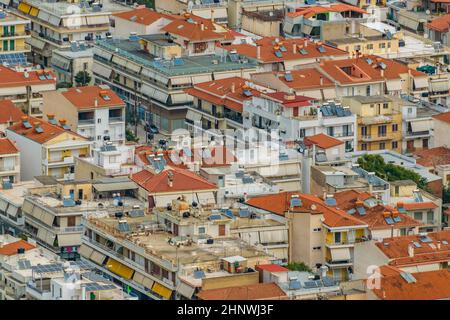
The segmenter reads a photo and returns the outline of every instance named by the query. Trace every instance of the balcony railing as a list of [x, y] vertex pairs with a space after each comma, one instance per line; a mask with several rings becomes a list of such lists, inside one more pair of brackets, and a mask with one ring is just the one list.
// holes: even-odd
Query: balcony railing
[[123, 122], [124, 120], [124, 118], [122, 117], [109, 117], [109, 123], [119, 122]]
[[79, 118], [78, 123], [78, 125], [88, 125], [95, 124], [95, 119], [84, 119], [80, 120]]
[[410, 132], [411, 131], [406, 132], [406, 136], [416, 136], [429, 135], [430, 133], [430, 131], [428, 130], [424, 130], [426, 131]]
[[367, 142], [374, 141], [378, 141], [389, 140], [393, 139], [392, 135], [384, 134], [380, 135], [365, 135], [361, 136], [361, 140], [364, 141], [369, 141]]

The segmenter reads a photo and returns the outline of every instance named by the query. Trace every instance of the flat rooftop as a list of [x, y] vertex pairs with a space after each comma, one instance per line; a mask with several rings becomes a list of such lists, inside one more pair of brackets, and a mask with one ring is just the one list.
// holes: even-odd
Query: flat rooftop
[[22, 182], [14, 184], [12, 189], [2, 189], [0, 193], [0, 198], [2, 198], [6, 200], [10, 203], [20, 206], [23, 204], [25, 197], [28, 193], [28, 189], [33, 188], [38, 186], [35, 181], [25, 181], [27, 182]]
[[[51, 13], [55, 15], [62, 16], [68, 16], [73, 15], [74, 7], [80, 5], [64, 1], [56, 2], [48, 2], [40, 0], [25, 0], [25, 2], [31, 5], [40, 9]], [[101, 2], [103, 6], [101, 12], [94, 12], [92, 7], [85, 8], [86, 12], [85, 13], [86, 15], [91, 14], [103, 14], [113, 12], [128, 11], [132, 9], [132, 8], [111, 0], [102, 0]], [[80, 7], [80, 12], [77, 12], [77, 14], [83, 14]]]
[[145, 249], [146, 253], [164, 260], [169, 261], [174, 265], [178, 260], [180, 264], [186, 265], [205, 262], [216, 262], [225, 257], [238, 255], [245, 258], [258, 257], [266, 257], [265, 253], [251, 246], [239, 239], [230, 237], [228, 238], [215, 238], [213, 244], [208, 244], [198, 243], [194, 241], [179, 246], [179, 248], [172, 244], [174, 242], [180, 243], [188, 240], [181, 237], [174, 237], [174, 235], [165, 231], [156, 221], [154, 215], [144, 215], [146, 216], [136, 218], [128, 217], [126, 219], [130, 232], [125, 233], [118, 230], [118, 219], [109, 216], [98, 218], [90, 218], [87, 223], [91, 227], [100, 229], [104, 232], [108, 233], [119, 239], [122, 238], [134, 243], [135, 245]]
[[361, 103], [373, 103], [390, 102], [394, 101], [394, 100], [387, 96], [382, 95], [374, 96], [368, 96], [356, 95], [358, 96], [353, 96], [350, 98]]
[[53, 52], [68, 59], [72, 59], [88, 57], [93, 57], [93, 52], [92, 48], [88, 48], [83, 50], [72, 51], [71, 49], [55, 50]]
[[184, 62], [180, 65], [175, 65], [170, 61], [159, 60], [155, 57], [141, 49], [138, 41], [134, 41], [127, 39], [107, 39], [105, 40], [97, 40], [96, 45], [100, 48], [135, 62], [147, 68], [155, 70], [168, 76], [176, 76], [193, 74], [206, 73], [256, 68], [257, 64], [256, 61], [245, 58], [242, 63], [238, 61], [233, 62], [227, 55], [225, 59], [221, 56], [215, 54], [180, 58]]

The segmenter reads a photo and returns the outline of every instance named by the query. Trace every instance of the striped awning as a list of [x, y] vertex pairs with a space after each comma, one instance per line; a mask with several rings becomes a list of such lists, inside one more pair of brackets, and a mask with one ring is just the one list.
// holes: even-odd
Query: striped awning
[[156, 293], [166, 299], [170, 299], [172, 292], [172, 290], [156, 282], [155, 282], [152, 288], [152, 291]]
[[189, 299], [191, 299], [195, 291], [195, 288], [189, 285], [182, 281], [181, 280], [176, 289], [176, 290], [179, 294]]
[[111, 258], [109, 258], [106, 264], [106, 268], [112, 272], [116, 274], [125, 279], [131, 279], [133, 275], [134, 271], [134, 270], [119, 262]]

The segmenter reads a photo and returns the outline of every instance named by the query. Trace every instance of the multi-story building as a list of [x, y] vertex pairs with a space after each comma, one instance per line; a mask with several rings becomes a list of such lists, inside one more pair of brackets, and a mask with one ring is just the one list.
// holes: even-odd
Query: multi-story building
[[435, 147], [439, 147], [443, 146], [445, 147], [449, 146], [447, 137], [446, 136], [447, 133], [450, 128], [450, 112], [444, 112], [446, 113], [442, 113], [436, 114], [432, 116], [433, 140], [433, 146]]
[[354, 149], [352, 148], [348, 149], [347, 143], [343, 143], [345, 142], [322, 133], [311, 136], [306, 136], [303, 140], [303, 145], [308, 148], [312, 151], [314, 158], [314, 163], [322, 165], [326, 165], [339, 166], [347, 164], [350, 160], [345, 157], [346, 152]]
[[118, 145], [124, 144], [125, 140], [125, 104], [121, 98], [107, 86], [101, 85], [95, 86], [74, 87], [66, 89], [60, 89], [57, 91], [47, 92], [43, 95], [44, 99], [44, 104], [43, 111], [50, 117], [49, 121], [55, 121], [55, 117], [58, 119], [64, 119], [68, 128], [74, 132], [89, 139], [90, 141], [94, 141], [93, 145], [97, 147], [103, 146], [106, 140]]
[[0, 50], [0, 62], [4, 65], [11, 66], [27, 66], [28, 64], [26, 60], [26, 54], [30, 52], [30, 46], [24, 41], [31, 37], [27, 30], [30, 24], [30, 20], [19, 17], [8, 11], [0, 11], [0, 35], [1, 39]]
[[289, 262], [303, 262], [312, 268], [324, 265], [328, 267], [326, 274], [338, 281], [346, 281], [352, 278], [354, 262], [354, 250], [355, 243], [366, 240], [368, 235], [368, 225], [359, 219], [341, 210], [329, 205], [323, 200], [315, 196], [290, 192], [282, 192], [282, 193], [252, 198], [246, 202], [250, 206], [278, 216], [289, 224]]
[[342, 37], [343, 34], [350, 33], [356, 33], [358, 28], [357, 22], [366, 21], [365, 16], [367, 12], [360, 8], [351, 5], [339, 3], [325, 3], [323, 4], [314, 3], [310, 5], [299, 4], [288, 5], [286, 15], [284, 19], [283, 28], [284, 34], [289, 38], [308, 37], [325, 41]]
[[91, 142], [87, 139], [71, 131], [63, 121], [60, 125], [33, 118], [24, 117], [21, 122], [9, 127], [6, 132], [8, 138], [14, 142], [21, 151], [20, 155], [21, 179], [25, 181], [30, 180], [39, 175], [50, 175], [58, 179], [73, 179], [75, 162], [74, 157], [85, 157], [90, 155]]
[[86, 72], [90, 79], [90, 81], [85, 84], [93, 84], [94, 78], [92, 74], [93, 56], [92, 48], [89, 48], [84, 45], [79, 45], [73, 44], [70, 49], [63, 49], [53, 50], [50, 65], [54, 70], [56, 74], [57, 83], [66, 84], [77, 85], [76, 79], [75, 77], [81, 72]]
[[402, 148], [402, 113], [400, 112], [396, 101], [386, 96], [355, 96], [351, 97], [344, 97], [342, 101], [344, 105], [349, 106], [351, 111], [357, 115], [357, 150], [372, 150], [387, 149], [401, 152]]
[[112, 1], [102, 1], [102, 4], [95, 3], [91, 5], [85, 2], [74, 3], [69, 1], [51, 2], [44, 2], [37, 0], [26, 0], [18, 3], [16, 14], [26, 19], [32, 20], [30, 28], [31, 36], [26, 42], [31, 46], [32, 50], [30, 59], [33, 64], [41, 64], [45, 66], [50, 66], [51, 62], [51, 58], [53, 50], [69, 48], [73, 42], [91, 42], [101, 38], [105, 38], [109, 31], [110, 24], [109, 19], [113, 12], [130, 10], [130, 8]]
[[6, 138], [2, 138], [4, 139], [0, 139], [0, 178], [2, 185], [2, 189], [6, 189], [10, 188], [11, 184], [15, 183], [20, 182], [20, 152], [16, 145], [10, 140]]
[[442, 146], [442, 147], [431, 148], [426, 150], [416, 151], [413, 155], [416, 159], [417, 164], [423, 166], [429, 170], [429, 171], [434, 173], [441, 177], [443, 185], [445, 186], [449, 185], [450, 181], [450, 149]]
[[284, 16], [284, 10], [278, 9], [279, 10], [258, 11], [249, 11], [243, 10], [241, 20], [241, 28], [246, 31], [259, 36], [264, 37], [278, 37], [282, 35], [282, 24]]
[[43, 102], [42, 93], [45, 92], [55, 90], [56, 86], [56, 81], [53, 72], [45, 70], [14, 69], [3, 66], [0, 66], [0, 88], [1, 86], [0, 97], [3, 99], [10, 100], [26, 114], [30, 116], [38, 117], [42, 117], [42, 112]]
[[0, 100], [0, 134], [1, 136], [5, 136], [5, 132], [8, 127], [13, 125], [21, 121], [22, 116], [26, 116], [20, 108], [15, 106], [13, 102], [10, 100]]
[[[185, 21], [183, 17], [181, 26], [186, 26], [179, 29], [171, 24], [166, 26], [163, 32], [173, 33], [178, 40], [173, 40], [172, 36], [160, 35], [158, 39], [143, 37], [141, 41], [133, 40], [107, 40], [97, 41], [94, 51], [94, 66], [93, 71], [97, 83], [108, 84], [126, 103], [128, 108], [133, 112], [138, 112], [140, 120], [157, 127], [162, 134], [171, 134], [175, 129], [185, 128], [186, 109], [192, 102], [193, 98], [183, 91], [196, 83], [238, 76], [249, 78], [249, 74], [256, 71], [256, 63], [247, 59], [242, 59], [235, 55], [218, 55], [214, 53], [215, 39], [224, 37], [201, 24]], [[164, 48], [173, 48], [173, 52], [166, 58]], [[179, 44], [184, 39], [190, 43], [188, 47]], [[194, 33], [186, 31], [184, 35], [177, 35], [184, 30], [190, 30], [194, 28]], [[188, 55], [182, 56], [182, 46]], [[194, 34], [199, 34], [195, 39], [190, 39]], [[195, 40], [195, 48], [191, 41]], [[159, 49], [149, 51], [153, 47]]]

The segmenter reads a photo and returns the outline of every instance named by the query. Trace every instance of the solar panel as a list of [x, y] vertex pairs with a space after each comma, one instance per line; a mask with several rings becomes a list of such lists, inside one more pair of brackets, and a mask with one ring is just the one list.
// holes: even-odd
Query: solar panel
[[335, 280], [331, 278], [327, 277], [324, 277], [322, 280], [324, 286], [327, 287], [335, 286], [336, 284]]
[[383, 62], [381, 62], [378, 64], [381, 69], [385, 70], [387, 67], [385, 63]]
[[289, 290], [296, 290], [301, 289], [301, 285], [300, 281], [296, 280], [293, 280], [289, 281]]
[[46, 74], [45, 76], [47, 80], [53, 80], [53, 76], [50, 74]]
[[370, 66], [373, 62], [373, 60], [369, 58], [367, 58], [366, 61]]
[[239, 60], [239, 55], [237, 54], [230, 54], [229, 56], [231, 61], [234, 62], [238, 62]]
[[315, 157], [317, 163], [318, 162], [325, 162], [327, 161], [327, 157], [325, 153], [317, 153]]
[[422, 247], [420, 243], [416, 242], [413, 242], [414, 246], [417, 248], [421, 248]]
[[49, 264], [45, 265], [40, 265], [32, 267], [32, 270], [37, 273], [49, 273], [62, 272], [64, 269], [62, 265], [58, 264]]
[[284, 161], [289, 160], [289, 156], [287, 154], [283, 153], [281, 154], [279, 154], [279, 160], [280, 160]]
[[417, 280], [413, 277], [411, 273], [407, 272], [401, 272], [400, 274], [405, 281], [407, 281], [407, 283], [415, 283]]
[[100, 284], [93, 282], [94, 283], [90, 283], [83, 285], [85, 287], [86, 291], [96, 291], [107, 290], [116, 289], [116, 286], [115, 286], [111, 284]]
[[118, 227], [119, 231], [124, 232], [130, 232], [131, 230], [129, 224], [125, 222], [120, 222], [118, 225]]
[[246, 184], [250, 184], [254, 182], [254, 179], [252, 177], [244, 176], [242, 179], [243, 183]]
[[28, 260], [19, 260], [18, 262], [19, 268], [20, 270], [29, 269], [31, 268], [31, 262]]
[[406, 212], [405, 208], [403, 207], [399, 207], [398, 210], [399, 212], [404, 213]]
[[307, 281], [303, 283], [303, 286], [308, 289], [315, 288], [319, 287], [318, 286], [316, 282], [314, 281]]
[[70, 129], [70, 126], [66, 124], [62, 126], [63, 129], [68, 130]]
[[342, 117], [345, 116], [343, 108], [336, 108], [336, 114], [338, 117]]
[[319, 45], [318, 50], [320, 53], [325, 53], [326, 51], [325, 47], [321, 46], [320, 47]]
[[301, 199], [299, 198], [292, 198], [290, 201], [290, 206], [293, 207], [298, 207], [302, 205]]
[[275, 53], [276, 57], [281, 58], [283, 57], [282, 52], [280, 51], [275, 51]]
[[334, 198], [328, 197], [330, 198], [326, 198], [325, 203], [330, 206], [336, 206], [337, 204], [336, 199]]
[[193, 272], [193, 275], [195, 279], [201, 279], [205, 277], [205, 275], [204, 271], [200, 270], [197, 270]]
[[293, 81], [293, 77], [291, 73], [286, 73], [285, 76], [285, 80], [289, 82]]
[[243, 93], [245, 96], [250, 97], [253, 95], [251, 91], [249, 90], [244, 90]]
[[57, 123], [56, 119], [49, 119], [48, 121], [50, 124], [57, 125]]
[[1, 64], [5, 64], [9, 66], [16, 66], [21, 65], [19, 66], [24, 66], [28, 65], [28, 63], [25, 54], [21, 53], [17, 54], [1, 54], [0, 57], [0, 62]]
[[239, 217], [242, 218], [248, 218], [249, 216], [249, 211], [246, 209], [243, 209], [239, 210]]
[[162, 68], [163, 66], [161, 62], [159, 61], [153, 61], [152, 63], [155, 68]]
[[146, 215], [145, 214], [143, 210], [133, 210], [129, 212], [129, 216], [134, 218], [138, 217], [142, 217]]
[[448, 241], [444, 240], [442, 240], [442, 244], [447, 245], [448, 245]]
[[365, 215], [366, 213], [365, 208], [363, 207], [357, 207], [356, 209], [360, 215]]
[[401, 218], [398, 216], [394, 217], [393, 218], [394, 222], [401, 222]]
[[420, 239], [421, 242], [425, 243], [429, 243], [433, 242], [433, 240], [427, 236], [421, 236]]
[[227, 209], [224, 213], [225, 216], [231, 219], [235, 218], [234, 217], [234, 216], [231, 210]]
[[413, 196], [415, 200], [415, 202], [423, 202], [423, 198], [421, 193], [419, 192], [413, 192]]
[[303, 55], [307, 55], [308, 53], [308, 51], [303, 48], [302, 49], [301, 48], [299, 52]]
[[222, 218], [223, 217], [219, 214], [212, 214], [207, 218], [211, 221], [217, 220], [221, 220]]
[[45, 131], [40, 127], [36, 127], [35, 130], [37, 133], [42, 133]]
[[281, 52], [285, 52], [288, 50], [283, 46], [281, 46], [280, 49]]
[[24, 121], [23, 123], [24, 127], [28, 129], [31, 128], [32, 128], [32, 126], [28, 121]]
[[42, 74], [38, 76], [39, 80], [46, 80], [46, 76], [43, 74]]
[[244, 172], [242, 171], [237, 172], [235, 174], [236, 178], [243, 178], [244, 176]]
[[174, 61], [174, 65], [176, 66], [180, 66], [184, 65], [184, 60], [180, 58], [175, 58]]
[[394, 220], [390, 217], [386, 217], [385, 219], [386, 223], [390, 225], [394, 224]]
[[357, 211], [355, 209], [351, 209], [347, 211], [348, 212], [346, 213], [351, 215], [355, 213]]

